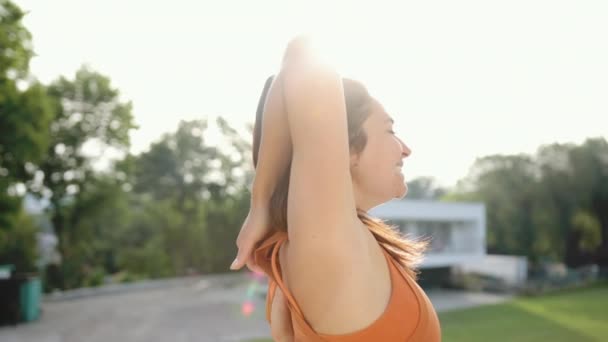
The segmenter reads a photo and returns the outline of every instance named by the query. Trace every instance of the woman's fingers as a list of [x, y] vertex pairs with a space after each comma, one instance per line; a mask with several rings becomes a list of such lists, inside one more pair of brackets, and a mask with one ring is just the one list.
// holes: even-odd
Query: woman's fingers
[[230, 267], [231, 270], [238, 270], [246, 265], [252, 271], [257, 272], [261, 272], [261, 270], [255, 263], [253, 255], [255, 248], [269, 231], [267, 223], [267, 214], [259, 210], [255, 211], [251, 211], [247, 217], [236, 240], [236, 244], [238, 249], [236, 258], [235, 259]]
[[230, 267], [231, 270], [238, 270], [242, 268], [247, 262], [249, 258], [249, 256], [251, 252], [251, 247], [249, 242], [245, 241], [244, 243], [239, 244], [238, 248], [237, 255]]
[[230, 266], [230, 270], [238, 270], [242, 268], [246, 263], [250, 248], [247, 241], [246, 237], [245, 232], [246, 227], [243, 227], [237, 238], [237, 255], [236, 257]]
[[238, 270], [242, 268], [245, 264], [250, 271], [260, 273], [264, 273], [262, 269], [254, 263], [253, 253], [245, 254], [244, 249], [239, 249], [237, 256], [230, 267], [231, 270]]
[[250, 271], [255, 272], [263, 272], [255, 263], [253, 254], [255, 245], [258, 241], [250, 236], [245, 235], [245, 237], [237, 243], [238, 249], [237, 256], [234, 261], [230, 268], [232, 270], [238, 270], [247, 265]]
[[253, 255], [250, 255], [246, 262], [246, 264], [250, 271], [257, 273], [264, 273], [262, 269], [256, 264], [254, 260]]

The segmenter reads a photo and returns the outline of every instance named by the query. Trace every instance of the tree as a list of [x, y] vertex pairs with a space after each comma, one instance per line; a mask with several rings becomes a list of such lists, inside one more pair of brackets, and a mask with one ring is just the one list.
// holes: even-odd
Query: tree
[[[604, 138], [587, 139], [582, 145], [566, 144], [553, 144], [541, 147], [538, 152], [538, 161], [542, 174], [542, 195], [544, 200], [543, 205], [554, 212], [554, 224], [560, 238], [560, 249], [566, 263], [573, 266], [594, 262], [608, 265], [608, 144]], [[598, 227], [594, 222], [599, 223], [599, 232], [595, 231]], [[601, 240], [599, 244], [594, 243], [596, 239]]]
[[175, 200], [176, 209], [183, 214], [194, 207], [196, 202], [210, 196], [209, 185], [213, 180], [209, 178], [214, 165], [218, 163], [218, 152], [216, 148], [207, 146], [203, 135], [207, 127], [207, 123], [204, 119], [194, 121], [182, 121], [175, 133], [165, 134], [159, 141], [152, 144], [149, 151], [141, 154], [136, 160], [134, 167], [135, 177], [134, 188], [136, 192], [146, 194], [158, 200], [171, 198]]
[[435, 180], [431, 177], [418, 177], [407, 183], [408, 187], [407, 198], [410, 199], [415, 199], [436, 200], [441, 198], [446, 192], [446, 190], [438, 186], [437, 185]]
[[0, 46], [4, 50], [0, 57], [0, 78], [2, 81], [11, 80], [21, 80], [27, 77], [29, 72], [29, 64], [30, 60], [33, 55], [30, 32], [23, 26], [22, 21], [24, 13], [19, 7], [9, 0], [0, 0]]
[[527, 255], [533, 259], [537, 258], [537, 231], [532, 228], [533, 215], [532, 210], [534, 201], [533, 196], [537, 181], [537, 173], [536, 166], [531, 157], [524, 155], [505, 156], [501, 155], [493, 155], [477, 159], [471, 168], [466, 179], [462, 180], [459, 185], [461, 189], [466, 187], [467, 191], [459, 190], [449, 196], [452, 200], [462, 200], [462, 199], [482, 201], [486, 204], [487, 226], [487, 247], [489, 253]]
[[12, 1], [0, 0], [0, 263], [13, 263], [26, 270], [33, 269], [35, 254], [35, 229], [21, 209], [25, 188], [24, 183], [31, 181], [33, 167], [43, 156], [46, 151], [49, 136], [48, 125], [53, 115], [50, 101], [43, 86], [34, 81], [30, 86], [26, 80], [29, 76], [29, 63], [33, 53], [31, 45], [31, 35], [22, 24], [23, 12]]
[[[84, 152], [85, 145], [96, 145], [103, 150], [110, 148], [126, 151], [129, 145], [129, 131], [135, 128], [131, 112], [131, 103], [121, 101], [118, 90], [112, 87], [109, 78], [84, 67], [76, 72], [74, 79], [70, 80], [62, 77], [48, 86], [48, 92], [54, 101], [55, 118], [50, 125], [51, 139], [47, 153], [37, 169], [42, 175], [43, 182], [39, 187], [31, 186], [41, 196], [49, 199], [51, 219], [58, 239], [58, 248], [63, 260], [70, 260], [74, 263], [80, 262], [78, 251], [81, 245], [91, 242], [82, 238], [79, 224], [89, 212], [94, 212], [89, 206], [98, 206], [98, 202], [88, 201], [83, 197], [88, 193], [87, 187], [96, 186], [95, 175], [92, 165], [93, 157]], [[67, 285], [62, 279], [71, 272], [67, 263], [62, 265], [57, 286], [64, 289]]]
[[577, 233], [578, 247], [582, 252], [591, 252], [601, 245], [601, 226], [594, 214], [586, 211], [578, 211], [573, 217], [571, 223], [576, 233]]
[[[180, 123], [176, 131], [165, 135], [145, 152], [138, 156], [131, 156], [126, 161], [127, 169], [132, 170], [132, 180], [134, 192], [141, 197], [142, 204], [136, 212], [148, 212], [137, 217], [132, 225], [136, 236], [143, 235], [158, 247], [149, 249], [143, 241], [131, 244], [134, 248], [129, 260], [137, 259], [140, 266], [149, 270], [142, 253], [164, 250], [169, 254], [172, 270], [178, 274], [184, 274], [191, 270], [210, 272], [225, 270], [230, 261], [230, 254], [234, 253], [234, 241], [246, 212], [249, 197], [246, 186], [252, 176], [250, 164], [246, 155], [251, 151], [250, 146], [224, 119], [220, 118], [215, 122], [224, 140], [220, 147], [208, 145], [205, 137], [209, 127], [206, 120], [185, 121]], [[167, 217], [150, 220], [150, 211], [166, 213]], [[158, 254], [149, 257], [159, 259]]]
[[526, 155], [510, 156], [490, 156], [477, 159], [468, 176], [459, 182], [457, 189], [444, 198], [450, 199], [484, 201], [487, 210], [488, 252], [527, 255], [533, 263], [543, 258], [563, 261], [571, 267], [589, 263], [608, 264], [608, 143], [601, 137], [585, 141], [582, 145], [566, 144], [553, 144], [540, 147], [534, 158]]

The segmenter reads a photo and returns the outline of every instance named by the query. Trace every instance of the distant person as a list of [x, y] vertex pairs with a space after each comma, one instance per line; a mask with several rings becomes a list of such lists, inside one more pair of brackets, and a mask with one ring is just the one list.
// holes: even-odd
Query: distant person
[[400, 168], [412, 150], [393, 133], [393, 120], [378, 101], [372, 97], [360, 82], [345, 79], [315, 56], [309, 39], [297, 37], [288, 44], [280, 70], [276, 76], [268, 78], [258, 105], [253, 142], [253, 158], [256, 172], [252, 190], [251, 208], [237, 240], [238, 255], [230, 269], [236, 270], [246, 265], [251, 269], [263, 271], [270, 277], [266, 313], [275, 341], [380, 341], [414, 341], [435, 342], [441, 339], [440, 325], [432, 304], [416, 282], [416, 266], [426, 245], [403, 237], [394, 229], [365, 213], [370, 209], [394, 198], [403, 198], [408, 191]]

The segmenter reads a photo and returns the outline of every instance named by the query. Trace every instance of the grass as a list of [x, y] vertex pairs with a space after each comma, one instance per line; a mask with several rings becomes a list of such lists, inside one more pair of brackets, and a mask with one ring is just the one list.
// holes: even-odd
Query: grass
[[520, 298], [507, 303], [449, 312], [441, 314], [440, 318], [444, 340], [448, 342], [503, 341], [516, 341], [520, 342], [533, 341], [575, 341], [579, 342], [594, 341], [605, 341], [608, 334], [608, 284], [605, 283], [591, 287], [582, 289], [563, 291], [538, 297], [526, 298]]
[[[588, 288], [563, 291], [538, 297], [523, 297], [507, 303], [447, 312], [439, 315], [441, 323], [444, 342], [509, 341], [525, 342], [530, 341], [550, 341], [554, 342], [567, 341], [587, 342], [594, 341], [607, 341], [608, 331], [608, 283], [605, 282]], [[257, 339], [248, 342], [271, 342], [271, 339]]]

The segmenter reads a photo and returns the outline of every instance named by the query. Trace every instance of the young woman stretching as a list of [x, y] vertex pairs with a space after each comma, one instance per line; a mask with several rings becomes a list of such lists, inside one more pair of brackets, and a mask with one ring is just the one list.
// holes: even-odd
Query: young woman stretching
[[368, 210], [389, 200], [405, 196], [407, 189], [401, 169], [411, 150], [393, 132], [393, 120], [359, 82], [341, 78], [334, 70], [314, 57], [308, 39], [296, 38], [288, 44], [280, 71], [267, 81], [259, 103], [254, 132], [253, 155], [256, 172], [252, 190], [251, 209], [237, 240], [238, 256], [230, 269], [239, 269], [246, 265], [253, 270], [260, 270], [268, 275], [267, 317], [275, 341], [338, 341], [342, 342], [441, 341], [440, 326], [432, 304], [416, 282], [415, 264], [420, 260], [425, 244], [403, 238], [395, 229], [367, 215]]

